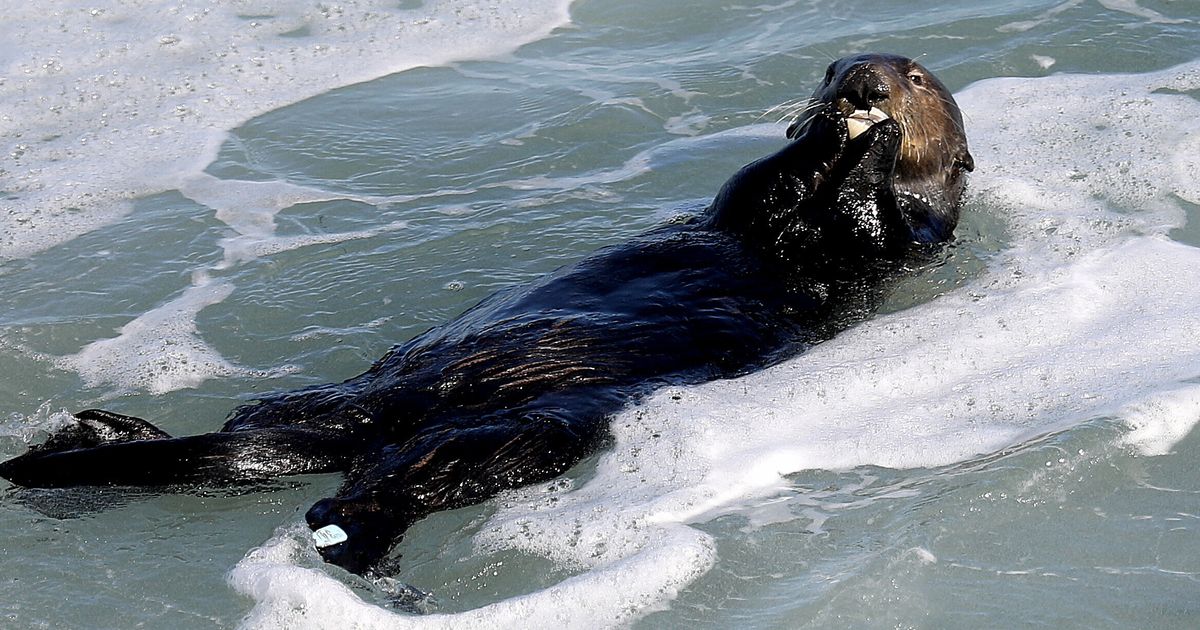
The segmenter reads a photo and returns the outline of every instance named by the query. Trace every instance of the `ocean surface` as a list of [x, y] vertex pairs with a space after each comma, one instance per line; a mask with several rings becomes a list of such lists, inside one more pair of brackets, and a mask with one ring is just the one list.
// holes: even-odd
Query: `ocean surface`
[[461, 312], [497, 289], [528, 280], [680, 215], [701, 211], [730, 173], [781, 146], [791, 105], [810, 94], [832, 58], [868, 50], [915, 56], [957, 94], [976, 161], [962, 223], [944, 264], [921, 270], [894, 290], [879, 315], [797, 358], [745, 378], [663, 391], [613, 417], [614, 444], [560, 480], [420, 521], [398, 547], [400, 573], [371, 583], [320, 563], [302, 521], [305, 509], [338, 488], [337, 476], [302, 476], [248, 491], [197, 490], [193, 493], [21, 492], [0, 481], [0, 627], [7, 628], [944, 628], [1200, 628], [1200, 343], [1200, 3], [1179, 0], [813, 1], [452, 0], [131, 2], [4, 2], [0, 39], [0, 459], [21, 453], [81, 409], [98, 406], [149, 419], [175, 435], [215, 430], [232, 407], [267, 392], [351, 378], [392, 346]]

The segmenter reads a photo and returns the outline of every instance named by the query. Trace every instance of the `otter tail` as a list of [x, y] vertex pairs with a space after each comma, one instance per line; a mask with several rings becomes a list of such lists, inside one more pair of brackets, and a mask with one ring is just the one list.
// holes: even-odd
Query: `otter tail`
[[0, 476], [19, 486], [43, 488], [77, 486], [158, 486], [193, 483], [225, 485], [264, 480], [284, 475], [338, 471], [347, 468], [353, 447], [348, 438], [335, 434], [295, 428], [267, 428], [179, 437], [173, 437], [144, 420], [100, 410], [87, 410], [76, 414], [76, 422], [58, 431], [43, 444], [0, 464]]

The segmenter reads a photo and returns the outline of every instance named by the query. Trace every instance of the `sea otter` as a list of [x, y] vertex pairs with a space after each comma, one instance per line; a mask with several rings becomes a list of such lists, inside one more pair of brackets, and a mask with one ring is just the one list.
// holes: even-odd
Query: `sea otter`
[[952, 237], [967, 173], [973, 166], [958, 109], [948, 90], [922, 65], [897, 55], [864, 54], [834, 61], [804, 111], [787, 132], [790, 142], [777, 152], [742, 168], [723, 186], [706, 212], [690, 221], [663, 226], [554, 272], [534, 283], [498, 292], [453, 320], [397, 346], [364, 373], [345, 382], [273, 395], [234, 410], [219, 433], [174, 438], [144, 420], [93, 409], [76, 414], [76, 422], [25, 454], [0, 464], [0, 475], [19, 486], [232, 484], [302, 473], [343, 472], [347, 481], [335, 497], [319, 500], [305, 515], [322, 558], [357, 574], [375, 569], [412, 523], [432, 512], [480, 502], [503, 490], [547, 480], [563, 473], [604, 443], [609, 416], [657, 387], [737, 376], [787, 358], [832, 335], [866, 311], [882, 284], [913, 251]]

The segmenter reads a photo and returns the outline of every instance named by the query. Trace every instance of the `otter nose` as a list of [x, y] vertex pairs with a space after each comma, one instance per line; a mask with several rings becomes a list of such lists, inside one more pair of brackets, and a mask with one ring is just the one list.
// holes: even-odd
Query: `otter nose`
[[890, 94], [890, 88], [883, 75], [871, 63], [862, 63], [852, 68], [840, 85], [836, 96], [845, 99], [858, 109], [867, 109], [887, 99]]

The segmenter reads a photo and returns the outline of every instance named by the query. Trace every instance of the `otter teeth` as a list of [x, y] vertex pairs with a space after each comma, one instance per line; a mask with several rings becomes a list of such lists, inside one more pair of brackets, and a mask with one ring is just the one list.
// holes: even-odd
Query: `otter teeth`
[[846, 117], [846, 121], [850, 139], [853, 139], [860, 135], [876, 123], [889, 118], [889, 116], [881, 110], [873, 106], [870, 110], [855, 110]]

